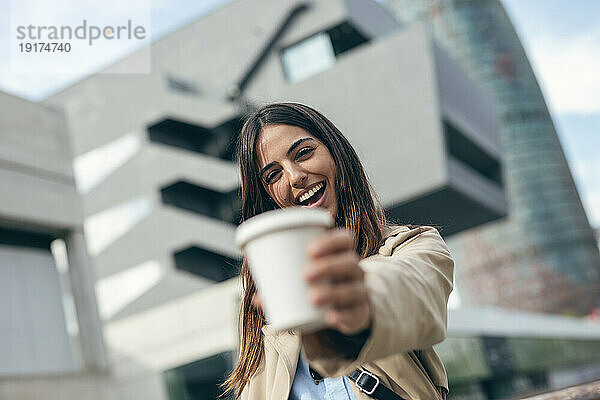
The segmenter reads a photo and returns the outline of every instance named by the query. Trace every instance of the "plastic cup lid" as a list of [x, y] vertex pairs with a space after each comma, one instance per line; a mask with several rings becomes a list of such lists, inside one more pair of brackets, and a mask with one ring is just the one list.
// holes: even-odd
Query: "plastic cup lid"
[[244, 222], [236, 229], [235, 238], [235, 242], [238, 247], [242, 248], [250, 241], [267, 233], [290, 228], [309, 226], [316, 226], [329, 227], [333, 226], [333, 219], [328, 211], [318, 208], [289, 207], [287, 208], [279, 209], [265, 212], [251, 218]]

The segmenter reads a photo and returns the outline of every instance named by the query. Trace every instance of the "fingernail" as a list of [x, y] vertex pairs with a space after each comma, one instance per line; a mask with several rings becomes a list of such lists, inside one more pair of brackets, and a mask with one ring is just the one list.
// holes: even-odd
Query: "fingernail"
[[320, 250], [320, 246], [321, 247], [318, 242], [313, 242], [309, 244], [307, 250], [309, 254], [309, 255], [313, 256], [318, 254]]

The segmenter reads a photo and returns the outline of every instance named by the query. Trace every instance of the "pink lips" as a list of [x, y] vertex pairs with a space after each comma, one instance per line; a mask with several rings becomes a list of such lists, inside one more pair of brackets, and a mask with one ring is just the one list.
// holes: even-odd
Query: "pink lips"
[[326, 196], [327, 186], [326, 188], [325, 186], [324, 191], [320, 199], [316, 202], [310, 205], [304, 206], [301, 207], [309, 208], [318, 207], [324, 203]]

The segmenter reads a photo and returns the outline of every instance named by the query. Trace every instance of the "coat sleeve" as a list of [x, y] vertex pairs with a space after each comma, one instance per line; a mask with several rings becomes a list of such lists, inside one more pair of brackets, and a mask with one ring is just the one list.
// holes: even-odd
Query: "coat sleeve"
[[453, 275], [454, 263], [446, 245], [436, 229], [431, 227], [420, 227], [412, 229], [406, 228], [387, 239], [378, 254], [364, 259], [359, 263], [365, 272], [365, 283], [369, 291], [372, 314], [372, 323], [369, 336], [362, 347], [354, 353], [345, 351], [331, 340], [331, 336], [315, 334], [302, 336], [302, 344], [311, 367], [324, 376], [336, 376], [347, 375], [359, 366], [394, 354], [428, 348], [445, 339], [447, 323], [447, 301], [453, 286]]

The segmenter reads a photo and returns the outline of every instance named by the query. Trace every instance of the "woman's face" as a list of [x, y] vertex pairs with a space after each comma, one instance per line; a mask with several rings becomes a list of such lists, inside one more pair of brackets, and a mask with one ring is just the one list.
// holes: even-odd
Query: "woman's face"
[[258, 158], [260, 179], [268, 193], [278, 206], [282, 208], [291, 206], [314, 207], [321, 207], [325, 209], [335, 218], [337, 214], [337, 200], [335, 190], [336, 165], [327, 147], [312, 135], [303, 129], [295, 126], [279, 124], [266, 126], [259, 135], [256, 148]]

